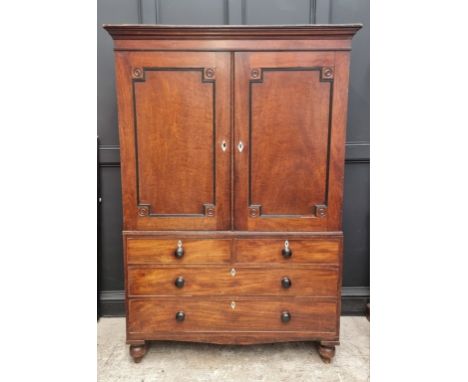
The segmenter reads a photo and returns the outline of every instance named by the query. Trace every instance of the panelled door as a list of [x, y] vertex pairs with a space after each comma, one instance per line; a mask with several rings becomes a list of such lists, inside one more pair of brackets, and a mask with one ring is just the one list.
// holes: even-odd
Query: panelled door
[[116, 51], [116, 74], [119, 88], [118, 101], [124, 200], [124, 229], [167, 230], [205, 230], [228, 229], [230, 222], [230, 86], [230, 54], [221, 52], [120, 52]]
[[348, 56], [346, 52], [239, 52], [235, 56], [235, 228], [241, 230], [276, 231], [337, 230], [341, 228], [340, 213], [342, 202], [342, 187], [344, 160], [342, 147], [344, 146], [347, 99], [347, 74]]

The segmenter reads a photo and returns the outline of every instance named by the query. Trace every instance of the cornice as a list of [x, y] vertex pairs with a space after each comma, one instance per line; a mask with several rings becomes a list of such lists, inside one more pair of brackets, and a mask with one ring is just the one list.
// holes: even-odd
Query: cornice
[[162, 39], [185, 40], [203, 40], [224, 39], [228, 40], [239, 39], [319, 39], [351, 39], [354, 35], [362, 26], [362, 24], [317, 24], [295, 25], [246, 25], [236, 26], [232, 25], [208, 26], [168, 25], [130, 24], [106, 24], [102, 26], [111, 35], [114, 40], [158, 40]]

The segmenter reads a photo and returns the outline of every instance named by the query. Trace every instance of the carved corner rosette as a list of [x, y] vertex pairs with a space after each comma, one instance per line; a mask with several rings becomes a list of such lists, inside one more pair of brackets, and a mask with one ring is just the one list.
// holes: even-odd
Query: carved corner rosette
[[145, 217], [149, 215], [149, 206], [143, 205], [138, 205], [138, 216], [143, 217]]
[[262, 69], [260, 68], [252, 68], [250, 71], [250, 80], [253, 81], [261, 81], [262, 79]]
[[250, 205], [249, 208], [249, 217], [253, 218], [257, 218], [258, 217], [261, 215], [261, 205]]
[[140, 67], [135, 67], [133, 68], [132, 69], [132, 77], [133, 79], [144, 80], [144, 69]]
[[321, 80], [332, 80], [334, 76], [334, 72], [332, 67], [322, 67], [321, 72]]
[[205, 216], [210, 217], [214, 217], [216, 214], [216, 206], [212, 204], [204, 204], [204, 212]]
[[216, 69], [213, 67], [208, 67], [203, 69], [203, 81], [214, 81], [216, 77]]
[[328, 208], [327, 205], [315, 205], [314, 208], [314, 212], [316, 217], [322, 218], [327, 216], [327, 212]]

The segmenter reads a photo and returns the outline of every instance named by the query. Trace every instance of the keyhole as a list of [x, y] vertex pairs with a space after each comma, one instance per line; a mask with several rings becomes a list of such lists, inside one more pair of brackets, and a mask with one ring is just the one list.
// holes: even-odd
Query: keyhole
[[227, 148], [227, 143], [224, 141], [222, 141], [221, 146], [222, 151], [225, 152]]

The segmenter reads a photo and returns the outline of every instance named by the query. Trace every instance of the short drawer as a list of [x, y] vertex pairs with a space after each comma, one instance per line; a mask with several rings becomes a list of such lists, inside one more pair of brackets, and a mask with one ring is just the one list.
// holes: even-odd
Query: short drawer
[[191, 298], [187, 299], [130, 299], [128, 303], [129, 312], [128, 331], [133, 334], [143, 333], [148, 334], [167, 331], [175, 331], [186, 332], [195, 331], [199, 332], [208, 331], [298, 331], [335, 332], [337, 327], [337, 304], [335, 300], [320, 301], [315, 299], [306, 298], [261, 300], [244, 298], [227, 298], [215, 298], [208, 300]]
[[201, 239], [164, 239], [142, 238], [133, 238], [129, 237], [126, 241], [127, 264], [199, 264], [226, 263], [230, 261], [231, 251], [231, 240]]
[[229, 267], [222, 267], [198, 268], [194, 267], [174, 268], [140, 267], [129, 267], [127, 272], [129, 296], [185, 295], [190, 296], [213, 295], [257, 295], [292, 296], [316, 296], [333, 297], [337, 296], [339, 275], [337, 267], [319, 267], [307, 266], [299, 268], [272, 268], [268, 269]]
[[341, 247], [341, 238], [334, 239], [313, 239], [303, 240], [287, 239], [283, 240], [273, 239], [239, 239], [234, 241], [234, 249], [237, 263], [282, 263], [286, 264], [303, 263], [324, 263], [335, 264], [339, 263]]

